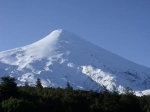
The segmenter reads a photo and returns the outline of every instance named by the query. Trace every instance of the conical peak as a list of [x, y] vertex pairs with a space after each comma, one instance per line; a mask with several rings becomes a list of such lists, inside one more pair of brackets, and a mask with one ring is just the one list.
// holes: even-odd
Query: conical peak
[[[80, 37], [66, 30], [62, 29], [58, 29], [51, 32], [51, 33], [44, 38], [40, 40], [41, 41], [45, 41], [46, 42], [55, 40], [59, 38], [67, 38], [78, 37]], [[39, 41], [38, 41], [38, 42], [39, 42]]]
[[33, 46], [37, 46], [38, 48], [39, 45], [46, 46], [54, 45], [56, 43], [62, 40], [65, 41], [78, 41], [85, 40], [83, 39], [79, 36], [66, 30], [60, 29], [58, 29], [51, 32], [51, 33], [44, 38], [30, 45]]
[[81, 43], [83, 42], [86, 43], [90, 44], [88, 43], [92, 44], [90, 42], [78, 35], [69, 31], [62, 29], [58, 29], [53, 31], [48, 35], [60, 35], [57, 37], [61, 40], [68, 41], [77, 42], [77, 41]]
[[66, 30], [62, 29], [56, 29], [58, 30], [54, 30], [48, 35], [55, 34], [74, 34]]
[[49, 56], [50, 53], [51, 55], [51, 52], [60, 47], [57, 46], [60, 45], [58, 46], [63, 46], [68, 42], [74, 42], [79, 41], [80, 43], [80, 39], [79, 39], [80, 37], [74, 34], [62, 29], [57, 29], [59, 30], [55, 30], [53, 31], [48, 35], [44, 38], [28, 46], [25, 46], [24, 49], [26, 49], [27, 52], [25, 53], [30, 54], [33, 56], [33, 55], [37, 57], [38, 55], [38, 57]]
[[58, 29], [53, 31], [48, 35], [57, 34], [61, 34], [63, 31], [63, 29]]
[[52, 35], [59, 35], [60, 38], [65, 37], [79, 37], [79, 36], [73, 33], [63, 29], [59, 29], [52, 31], [49, 35], [49, 36]]

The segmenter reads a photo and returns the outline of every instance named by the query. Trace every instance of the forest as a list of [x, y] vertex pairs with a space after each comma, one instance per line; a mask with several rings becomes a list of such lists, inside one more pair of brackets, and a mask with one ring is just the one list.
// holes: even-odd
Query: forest
[[42, 85], [40, 79], [37, 79], [35, 87], [30, 87], [26, 82], [24, 86], [17, 86], [17, 84], [15, 78], [8, 76], [3, 76], [5, 77], [1, 77], [0, 90], [0, 112], [150, 112], [150, 96], [143, 96], [139, 97], [135, 95], [133, 91], [129, 88], [126, 89], [124, 94], [120, 94], [115, 90], [112, 92], [108, 91], [104, 86], [101, 92], [88, 91], [78, 90], [73, 90], [69, 83], [66, 83], [66, 88], [62, 88], [42, 87]]

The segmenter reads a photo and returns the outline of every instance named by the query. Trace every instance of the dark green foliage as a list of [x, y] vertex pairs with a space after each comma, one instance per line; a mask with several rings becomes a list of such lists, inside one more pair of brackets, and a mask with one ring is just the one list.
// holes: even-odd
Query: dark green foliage
[[128, 95], [133, 95], [134, 93], [134, 91], [130, 88], [128, 86], [125, 90], [125, 94]]
[[29, 86], [27, 82], [25, 82], [25, 87], [28, 88], [29, 88]]
[[71, 83], [67, 82], [67, 86], [66, 89], [69, 90], [73, 90], [73, 89], [70, 84]]
[[135, 111], [136, 112], [140, 112], [140, 105], [138, 100], [136, 96], [132, 94], [125, 94], [121, 96], [120, 100], [121, 106], [122, 104], [123, 111], [121, 112], [131, 112]]
[[41, 80], [38, 78], [36, 82], [36, 88], [40, 88], [39, 89], [43, 88], [42, 83], [41, 85]]
[[2, 99], [7, 99], [11, 97], [17, 97], [18, 96], [18, 92], [17, 88], [18, 90], [17, 85], [15, 81], [15, 78], [8, 76], [6, 76], [1, 78], [2, 81], [0, 87], [0, 95]]
[[[150, 96], [145, 96], [139, 97], [135, 96], [131, 89], [127, 88], [125, 94], [119, 94], [115, 89], [114, 92], [109, 92], [105, 86], [102, 92], [98, 93], [93, 91], [73, 90], [73, 89], [68, 82], [66, 87], [65, 89], [59, 88], [43, 88], [41, 84], [40, 79], [37, 79], [36, 87], [30, 87], [26, 82], [25, 86], [17, 87], [15, 82], [15, 79], [10, 77], [4, 77], [0, 79], [2, 79], [2, 83], [0, 85], [0, 92], [1, 96], [0, 105], [0, 112], [150, 112]], [[13, 90], [11, 89], [14, 88]]]
[[37, 110], [36, 111], [36, 106], [32, 103], [28, 101], [21, 99], [10, 98], [10, 99], [2, 101], [1, 106], [3, 112], [36, 112]]

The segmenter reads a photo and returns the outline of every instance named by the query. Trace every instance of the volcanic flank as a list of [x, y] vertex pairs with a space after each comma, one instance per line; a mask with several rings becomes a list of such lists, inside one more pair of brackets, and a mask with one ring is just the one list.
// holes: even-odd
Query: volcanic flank
[[67, 31], [59, 29], [54, 31], [44, 38], [30, 45], [1, 52], [0, 53], [0, 76], [9, 75], [14, 76], [17, 80], [17, 85], [24, 85], [25, 82], [28, 82], [29, 85], [34, 86], [37, 78], [40, 78], [43, 86], [45, 87], [49, 86], [50, 87], [66, 87], [68, 81], [74, 89], [78, 89], [100, 91], [102, 86], [106, 86], [107, 89], [111, 91], [115, 87], [120, 93], [123, 92], [124, 88], [129, 87], [135, 91], [137, 95], [150, 94], [150, 91], [147, 89], [150, 89], [150, 68], [145, 67], [132, 62], [108, 51], [95, 45], [76, 35]]

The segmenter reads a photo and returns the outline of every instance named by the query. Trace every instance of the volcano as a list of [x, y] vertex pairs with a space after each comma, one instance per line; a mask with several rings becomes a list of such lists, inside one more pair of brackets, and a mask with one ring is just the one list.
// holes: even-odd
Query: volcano
[[115, 54], [100, 47], [93, 44], [77, 35], [61, 29], [52, 32], [44, 38], [32, 44], [22, 47], [0, 52], [0, 77], [4, 76], [9, 75], [16, 78], [18, 86], [22, 86], [27, 82], [30, 86], [34, 86], [38, 77], [41, 79], [41, 82], [44, 87], [58, 87], [65, 88], [68, 81], [74, 89], [88, 90], [101, 91], [103, 85], [104, 86], [111, 91], [115, 88], [121, 93], [128, 87], [134, 90], [137, 95], [146, 95], [150, 94], [150, 68], [145, 67], [137, 64]]

